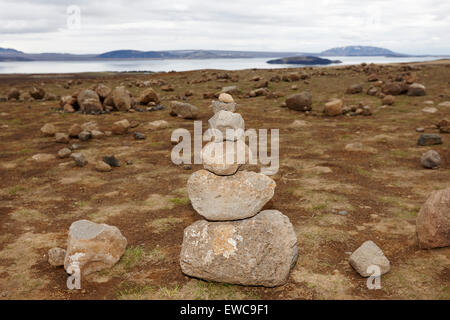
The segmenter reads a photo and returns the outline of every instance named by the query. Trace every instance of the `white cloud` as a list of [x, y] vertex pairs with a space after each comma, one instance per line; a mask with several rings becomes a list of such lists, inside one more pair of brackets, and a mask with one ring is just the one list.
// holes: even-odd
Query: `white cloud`
[[[445, 0], [402, 0], [394, 2], [386, 0], [367, 1], [345, 0], [324, 0], [306, 1], [292, 0], [270, 1], [266, 0], [214, 1], [185, 0], [147, 1], [141, 0], [133, 1], [111, 0], [107, 2], [95, 0], [66, 1], [48, 0], [38, 1], [12, 0], [0, 0], [0, 47], [11, 47], [28, 52], [50, 52], [97, 53], [118, 49], [158, 50], [171, 49], [213, 49], [246, 50], [299, 51], [317, 52], [331, 47], [356, 44], [382, 46], [398, 52], [411, 53], [450, 53], [450, 2]], [[81, 8], [81, 31], [67, 31], [67, 7], [74, 4]]]

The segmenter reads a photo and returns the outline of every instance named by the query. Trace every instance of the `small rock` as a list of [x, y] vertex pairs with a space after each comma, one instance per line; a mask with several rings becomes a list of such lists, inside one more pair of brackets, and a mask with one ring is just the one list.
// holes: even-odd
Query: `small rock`
[[407, 93], [408, 96], [422, 96], [426, 95], [426, 90], [424, 85], [418, 83], [414, 83], [409, 86]]
[[356, 250], [350, 255], [349, 261], [351, 265], [360, 275], [364, 277], [368, 277], [373, 274], [367, 272], [368, 267], [375, 265], [379, 267], [382, 275], [390, 271], [390, 262], [386, 257], [381, 249], [372, 241], [366, 241]]
[[424, 168], [433, 169], [437, 168], [440, 166], [441, 160], [439, 155], [436, 151], [432, 150], [429, 150], [429, 151], [423, 154], [421, 158], [421, 163]]
[[205, 169], [217, 175], [234, 175], [241, 165], [248, 163], [249, 159], [249, 155], [251, 152], [247, 145], [241, 140], [234, 142], [210, 142], [204, 147], [201, 154], [202, 156], [202, 162]]
[[425, 129], [421, 127], [417, 127], [419, 128], [416, 128], [416, 132], [424, 132], [425, 130]]
[[130, 123], [127, 119], [123, 119], [123, 120], [118, 121], [113, 124], [112, 132], [117, 135], [121, 135], [127, 133], [129, 128], [130, 128]]
[[418, 145], [422, 146], [426, 146], [433, 145], [442, 144], [442, 140], [440, 136], [436, 134], [427, 134], [425, 133], [421, 135], [418, 141]]
[[420, 248], [427, 249], [443, 247], [447, 247], [450, 246], [450, 188], [445, 189], [432, 192], [421, 208], [417, 217], [416, 224], [417, 235]]
[[310, 111], [312, 108], [312, 97], [311, 93], [310, 93], [306, 91], [300, 93], [289, 96], [286, 100], [286, 106], [290, 109], [298, 111]]
[[395, 101], [395, 97], [391, 95], [387, 95], [383, 97], [382, 100], [383, 105], [393, 105]]
[[120, 167], [120, 164], [117, 158], [113, 155], [109, 156], [104, 156], [102, 159], [103, 161], [112, 167]]
[[110, 165], [103, 161], [98, 161], [96, 164], [95, 169], [100, 172], [108, 172], [112, 170], [112, 167]]
[[55, 141], [58, 143], [68, 143], [69, 141], [69, 136], [67, 134], [63, 133], [56, 133], [55, 136]]
[[154, 130], [158, 130], [168, 128], [169, 124], [167, 121], [163, 120], [155, 120], [157, 121], [150, 122], [146, 125], [147, 129], [154, 131]]
[[133, 135], [136, 140], [145, 140], [146, 138], [146, 137], [143, 133], [137, 132], [133, 132]]
[[335, 99], [325, 104], [324, 113], [329, 116], [336, 116], [342, 114], [343, 101], [340, 99]]
[[171, 111], [170, 112], [171, 115], [180, 117], [184, 119], [196, 119], [198, 114], [198, 108], [190, 104], [176, 101], [171, 101], [170, 104]]
[[79, 134], [83, 131], [82, 127], [78, 124], [73, 124], [69, 129], [69, 136], [73, 138], [78, 138]]
[[62, 148], [64, 149], [60, 149], [57, 154], [59, 158], [63, 159], [66, 158], [67, 158], [71, 155], [72, 151], [68, 148]]
[[91, 139], [92, 138], [92, 134], [90, 132], [86, 131], [82, 131], [78, 136], [81, 141], [87, 141]]
[[76, 165], [80, 167], [84, 167], [88, 162], [87, 161], [82, 153], [73, 153], [72, 152], [71, 157], [74, 161]]
[[64, 264], [64, 261], [66, 253], [66, 250], [61, 248], [56, 247], [52, 248], [48, 251], [48, 261], [51, 265], [56, 267], [65, 265]]
[[346, 93], [349, 94], [354, 94], [361, 93], [363, 89], [362, 85], [360, 84], [355, 84], [353, 85], [348, 88], [347, 87]]
[[49, 123], [47, 123], [39, 130], [46, 136], [54, 136], [57, 130], [56, 129], [54, 125]]
[[434, 107], [426, 107], [422, 109], [422, 112], [429, 113], [433, 113], [431, 114], [438, 112], [438, 109]]
[[70, 226], [68, 238], [68, 244], [64, 264], [66, 271], [73, 263], [77, 263], [83, 276], [105, 269], [110, 268], [117, 263], [125, 251], [127, 244], [127, 240], [121, 233], [117, 227], [111, 226], [104, 224], [99, 224], [86, 220], [80, 220], [75, 222]]
[[57, 158], [52, 154], [49, 154], [41, 153], [39, 154], [34, 155], [30, 158], [33, 160], [40, 163], [48, 162], [53, 160]]

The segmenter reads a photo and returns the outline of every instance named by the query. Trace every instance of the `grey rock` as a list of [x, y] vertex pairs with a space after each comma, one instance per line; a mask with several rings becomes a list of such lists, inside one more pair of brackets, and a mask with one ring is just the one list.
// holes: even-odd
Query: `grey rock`
[[73, 153], [72, 152], [71, 157], [75, 162], [76, 165], [80, 167], [84, 167], [88, 162], [87, 161], [82, 153]]
[[198, 114], [198, 108], [190, 104], [176, 101], [171, 101], [170, 104], [171, 111], [170, 112], [171, 115], [180, 117], [184, 119], [196, 119]]
[[440, 136], [436, 134], [427, 134], [425, 133], [421, 135], [418, 141], [418, 145], [425, 146], [433, 145], [442, 144], [442, 140]]
[[53, 266], [63, 266], [66, 253], [66, 250], [61, 248], [55, 247], [56, 248], [51, 248], [48, 252], [48, 262]]
[[439, 155], [436, 151], [432, 150], [430, 150], [428, 151], [422, 155], [421, 159], [421, 163], [424, 168], [432, 169], [436, 168], [440, 166], [441, 160]]
[[408, 96], [422, 96], [426, 95], [426, 90], [424, 85], [418, 83], [414, 83], [409, 86], [407, 93]]
[[64, 158], [68, 158], [72, 152], [69, 148], [62, 148], [64, 149], [60, 149], [57, 154], [59, 158], [63, 159]]
[[236, 108], [236, 104], [235, 102], [227, 103], [213, 100], [211, 106], [213, 110], [214, 113], [216, 113], [222, 110], [231, 112], [235, 112]]
[[180, 259], [182, 272], [190, 276], [207, 280], [228, 283], [272, 287], [286, 283], [290, 271], [296, 263], [298, 252], [296, 235], [288, 217], [275, 210], [266, 210], [249, 219], [229, 222], [216, 222], [198, 221], [185, 229]]
[[200, 170], [193, 173], [188, 180], [187, 187], [188, 195], [194, 209], [201, 215], [209, 220], [223, 221], [249, 218], [257, 214], [269, 200], [273, 197], [276, 184], [274, 180], [264, 174], [246, 171], [239, 171], [235, 174], [230, 176], [218, 176], [206, 170]]
[[145, 140], [146, 138], [146, 136], [142, 133], [138, 132], [134, 132], [133, 135], [136, 140]]
[[70, 265], [78, 264], [82, 275], [87, 275], [94, 272], [109, 268], [119, 261], [124, 252], [127, 245], [127, 240], [121, 233], [117, 227], [111, 226], [104, 224], [99, 224], [86, 220], [80, 220], [75, 222], [71, 225], [69, 230], [67, 250], [64, 262], [64, 266], [67, 271]]
[[356, 250], [352, 253], [349, 259], [349, 262], [354, 269], [363, 277], [368, 277], [373, 274], [367, 272], [368, 267], [374, 265], [379, 266], [382, 275], [390, 271], [390, 262], [386, 257], [383, 252], [374, 242], [369, 240], [365, 242]]
[[87, 141], [91, 139], [92, 137], [92, 136], [91, 132], [85, 131], [81, 131], [83, 132], [80, 132], [78, 136], [81, 141]]
[[104, 156], [102, 160], [106, 163], [112, 167], [120, 167], [120, 163], [117, 158], [113, 155], [109, 156]]
[[310, 93], [306, 91], [300, 93], [291, 95], [286, 99], [286, 106], [290, 109], [298, 111], [310, 111], [312, 108], [312, 97], [311, 93]]

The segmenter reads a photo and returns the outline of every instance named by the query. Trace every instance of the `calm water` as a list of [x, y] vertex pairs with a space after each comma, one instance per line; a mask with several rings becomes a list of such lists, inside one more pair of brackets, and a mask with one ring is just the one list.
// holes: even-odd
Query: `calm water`
[[[81, 72], [128, 71], [183, 71], [203, 69], [212, 69], [233, 70], [257, 68], [273, 68], [296, 67], [299, 66], [279, 65], [272, 65], [265, 62], [271, 58], [251, 58], [247, 59], [208, 59], [190, 60], [184, 59], [174, 60], [156, 60], [88, 61], [66, 61], [62, 62], [56, 61], [13, 62], [0, 62], [0, 73], [4, 74], [17, 73], [72, 73]], [[427, 61], [441, 59], [439, 57], [400, 58], [382, 57], [326, 57], [332, 60], [341, 60], [343, 63], [339, 65], [359, 64], [363, 62], [370, 63], [381, 63], [404, 62]]]

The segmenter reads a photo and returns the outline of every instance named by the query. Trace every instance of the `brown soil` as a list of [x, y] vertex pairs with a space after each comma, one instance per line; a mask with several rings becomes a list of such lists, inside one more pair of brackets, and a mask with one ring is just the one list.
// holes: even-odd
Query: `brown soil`
[[[124, 83], [135, 97], [144, 90], [133, 85], [135, 80], [162, 79], [176, 88], [174, 92], [165, 92], [154, 86], [167, 110], [153, 112], [115, 113], [100, 116], [56, 112], [58, 101], [0, 102], [0, 299], [450, 299], [450, 248], [419, 250], [415, 235], [415, 216], [431, 191], [450, 187], [450, 134], [441, 134], [444, 144], [430, 147], [418, 147], [416, 127], [424, 127], [430, 134], [439, 132], [431, 126], [446, 117], [450, 119], [450, 109], [437, 106], [440, 102], [450, 101], [450, 61], [414, 64], [419, 70], [405, 71], [403, 64], [385, 65], [378, 73], [382, 81], [414, 73], [427, 88], [427, 95], [422, 97], [397, 96], [394, 106], [380, 109], [381, 99], [364, 94], [370, 84], [360, 67], [348, 67], [229, 71], [228, 75], [240, 77], [237, 82], [216, 79], [225, 71], [209, 70], [146, 74], [0, 75], [0, 96], [13, 87], [26, 92], [34, 85], [42, 85], [47, 92], [62, 96], [100, 82], [112, 87]], [[191, 90], [195, 93], [185, 101], [198, 106], [204, 129], [212, 113], [209, 99], [203, 99], [203, 93], [214, 93], [229, 85], [237, 85], [243, 94], [234, 96], [247, 128], [280, 128], [280, 170], [273, 178], [277, 184], [275, 196], [265, 207], [279, 210], [291, 219], [299, 240], [299, 259], [286, 285], [275, 288], [247, 287], [206, 282], [183, 276], [178, 263], [184, 228], [200, 218], [189, 203], [185, 187], [189, 175], [202, 167], [194, 164], [191, 170], [172, 164], [170, 136], [175, 128], [185, 128], [193, 132], [193, 121], [170, 117], [167, 100]], [[65, 269], [48, 265], [46, 253], [52, 246], [64, 247], [69, 225], [80, 218], [116, 225], [128, 240], [129, 246], [121, 261], [110, 270], [100, 272], [83, 279], [81, 291], [67, 290]], [[84, 168], [75, 167], [70, 159], [56, 159], [43, 164], [28, 160], [36, 153], [56, 154], [64, 145], [41, 135], [39, 129], [46, 123], [53, 123], [63, 133], [73, 124], [96, 120], [102, 130], [111, 130], [113, 122], [124, 118], [139, 125], [135, 130], [146, 134], [147, 140], [136, 141], [131, 134], [83, 142], [75, 140], [90, 163]], [[391, 262], [391, 271], [382, 277], [382, 290], [367, 290], [365, 278], [361, 278], [348, 263], [349, 254], [368, 239], [375, 241], [383, 250]], [[244, 97], [256, 83], [249, 80], [256, 75], [266, 78], [303, 70], [313, 76], [306, 81], [269, 83], [269, 91], [284, 93], [284, 97], [273, 99]], [[343, 98], [346, 105], [371, 105], [373, 116], [341, 116], [330, 118], [322, 115], [323, 104], [332, 97]], [[309, 89], [313, 96], [313, 112], [307, 114], [280, 107], [287, 95]], [[443, 161], [439, 170], [422, 169], [419, 156], [430, 148], [438, 151]], [[95, 172], [94, 160], [114, 153], [123, 165], [108, 173]], [[376, 153], [348, 152], [343, 148], [349, 142], [359, 142], [376, 149]], [[168, 120], [170, 127], [159, 131], [145, 131], [145, 123], [161, 119]], [[363, 83], [364, 90], [362, 94], [344, 95], [345, 89], [354, 83]], [[421, 112], [430, 99], [439, 111], [433, 114]], [[296, 119], [305, 120], [308, 125], [300, 128], [288, 127]], [[82, 80], [80, 84], [64, 89], [63, 85], [70, 79]], [[349, 211], [345, 217], [334, 213], [335, 209]], [[206, 79], [207, 81], [191, 84], [192, 80]]]

